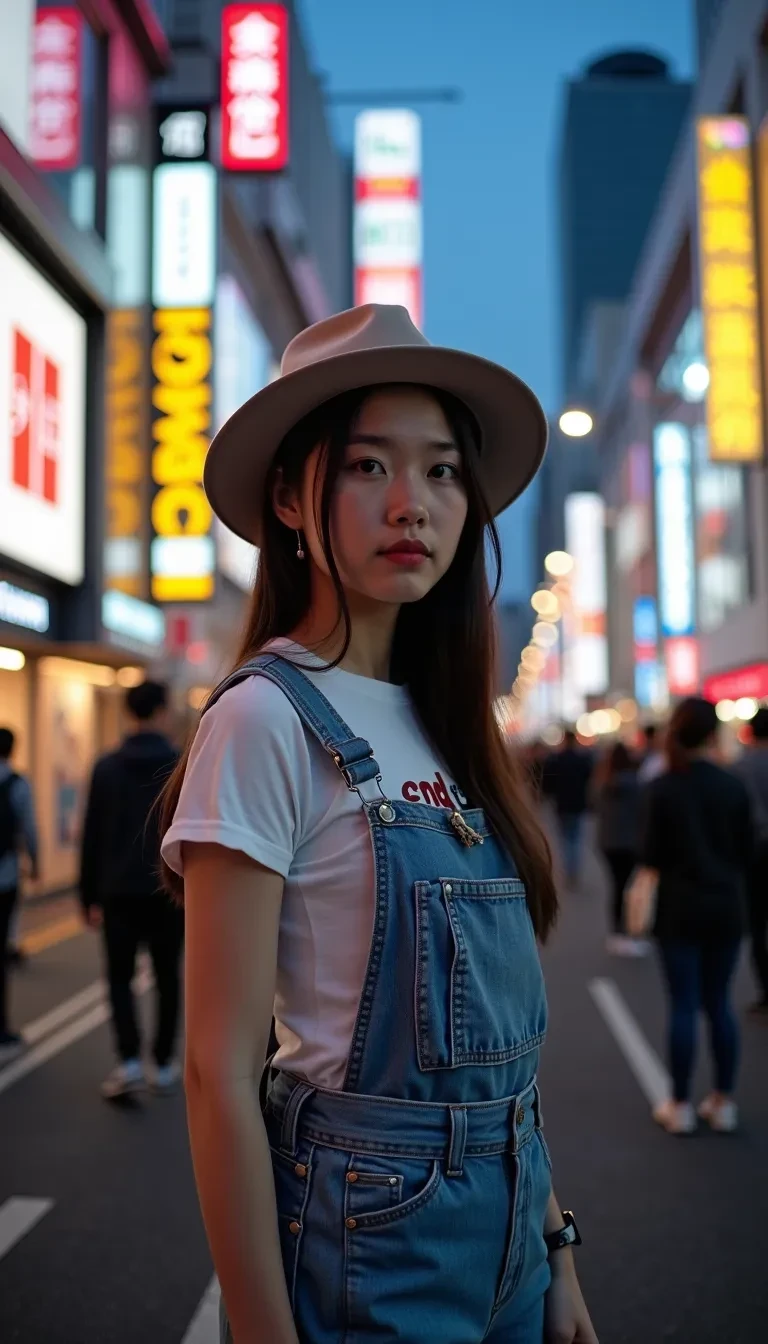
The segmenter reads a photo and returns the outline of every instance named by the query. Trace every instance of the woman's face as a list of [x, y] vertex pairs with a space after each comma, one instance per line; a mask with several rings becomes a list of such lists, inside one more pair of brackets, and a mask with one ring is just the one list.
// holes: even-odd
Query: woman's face
[[[467, 499], [460, 451], [439, 403], [424, 389], [397, 385], [372, 394], [362, 406], [335, 487], [331, 518], [334, 557], [345, 589], [379, 602], [400, 604], [423, 598], [445, 573], [454, 558], [467, 514]], [[303, 527], [312, 561], [322, 573], [328, 572], [313, 508], [319, 454], [317, 450], [310, 458], [304, 480], [301, 505]]]

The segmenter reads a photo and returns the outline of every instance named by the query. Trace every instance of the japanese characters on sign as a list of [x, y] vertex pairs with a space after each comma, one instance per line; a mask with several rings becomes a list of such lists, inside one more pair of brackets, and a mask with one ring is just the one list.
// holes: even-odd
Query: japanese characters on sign
[[698, 121], [699, 244], [705, 345], [710, 378], [707, 396], [707, 422], [710, 458], [715, 461], [754, 462], [763, 459], [763, 410], [758, 328], [758, 302], [753, 213], [753, 192], [748, 123], [741, 117], [707, 117]]
[[222, 15], [221, 162], [223, 169], [254, 172], [280, 171], [286, 166], [289, 156], [288, 80], [289, 22], [287, 10], [283, 4], [231, 4], [224, 7]]
[[420, 176], [421, 172], [421, 123], [416, 114], [407, 110], [367, 110], [357, 118], [355, 136], [355, 303], [401, 304], [406, 307], [417, 326], [422, 324], [422, 221]]
[[33, 40], [33, 66], [31, 74], [30, 145], [31, 156], [37, 167], [43, 170], [71, 171], [79, 166], [81, 133], [81, 68], [82, 16], [75, 7], [37, 9]]

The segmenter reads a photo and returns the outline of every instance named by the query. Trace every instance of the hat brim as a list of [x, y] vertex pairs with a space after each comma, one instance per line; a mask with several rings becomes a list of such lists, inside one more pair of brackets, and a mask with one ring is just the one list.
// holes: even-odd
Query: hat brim
[[322, 360], [280, 378], [255, 394], [228, 419], [211, 442], [204, 469], [204, 487], [213, 511], [230, 530], [254, 545], [260, 545], [264, 488], [269, 467], [283, 438], [303, 417], [336, 395], [359, 388], [389, 384], [421, 384], [449, 392], [466, 404], [477, 420], [483, 436], [478, 474], [493, 515], [499, 514], [525, 490], [542, 462], [547, 443], [548, 423], [538, 400], [525, 383], [500, 365], [462, 351], [426, 345], [376, 348], [348, 353]]

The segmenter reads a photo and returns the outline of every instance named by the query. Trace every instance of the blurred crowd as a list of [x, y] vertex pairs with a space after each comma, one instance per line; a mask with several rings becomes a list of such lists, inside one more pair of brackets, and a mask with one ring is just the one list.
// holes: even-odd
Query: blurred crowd
[[[671, 1134], [691, 1133], [700, 1118], [717, 1130], [730, 1131], [738, 1124], [734, 1096], [739, 1048], [738, 1026], [731, 1002], [731, 989], [745, 934], [749, 935], [757, 995], [749, 1011], [768, 1018], [768, 708], [757, 709], [739, 754], [734, 760], [721, 739], [722, 728], [712, 704], [693, 697], [678, 705], [664, 729], [651, 725], [633, 739], [614, 740], [598, 750], [581, 741], [567, 729], [555, 750], [536, 740], [523, 749], [533, 788], [550, 813], [558, 844], [563, 890], [571, 894], [581, 891], [587, 834], [604, 863], [608, 880], [607, 951], [614, 956], [640, 957], [656, 945], [669, 996], [669, 1067], [673, 1095], [655, 1110], [655, 1117]], [[714, 1068], [714, 1088], [695, 1113], [690, 1096], [700, 1010], [708, 1016]]]

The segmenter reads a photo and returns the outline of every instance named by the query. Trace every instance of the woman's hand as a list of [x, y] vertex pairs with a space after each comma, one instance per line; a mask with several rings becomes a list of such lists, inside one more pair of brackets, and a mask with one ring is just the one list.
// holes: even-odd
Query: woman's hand
[[545, 1300], [545, 1317], [544, 1344], [599, 1344], [579, 1285], [571, 1252], [564, 1250], [555, 1253], [551, 1265], [553, 1278]]

